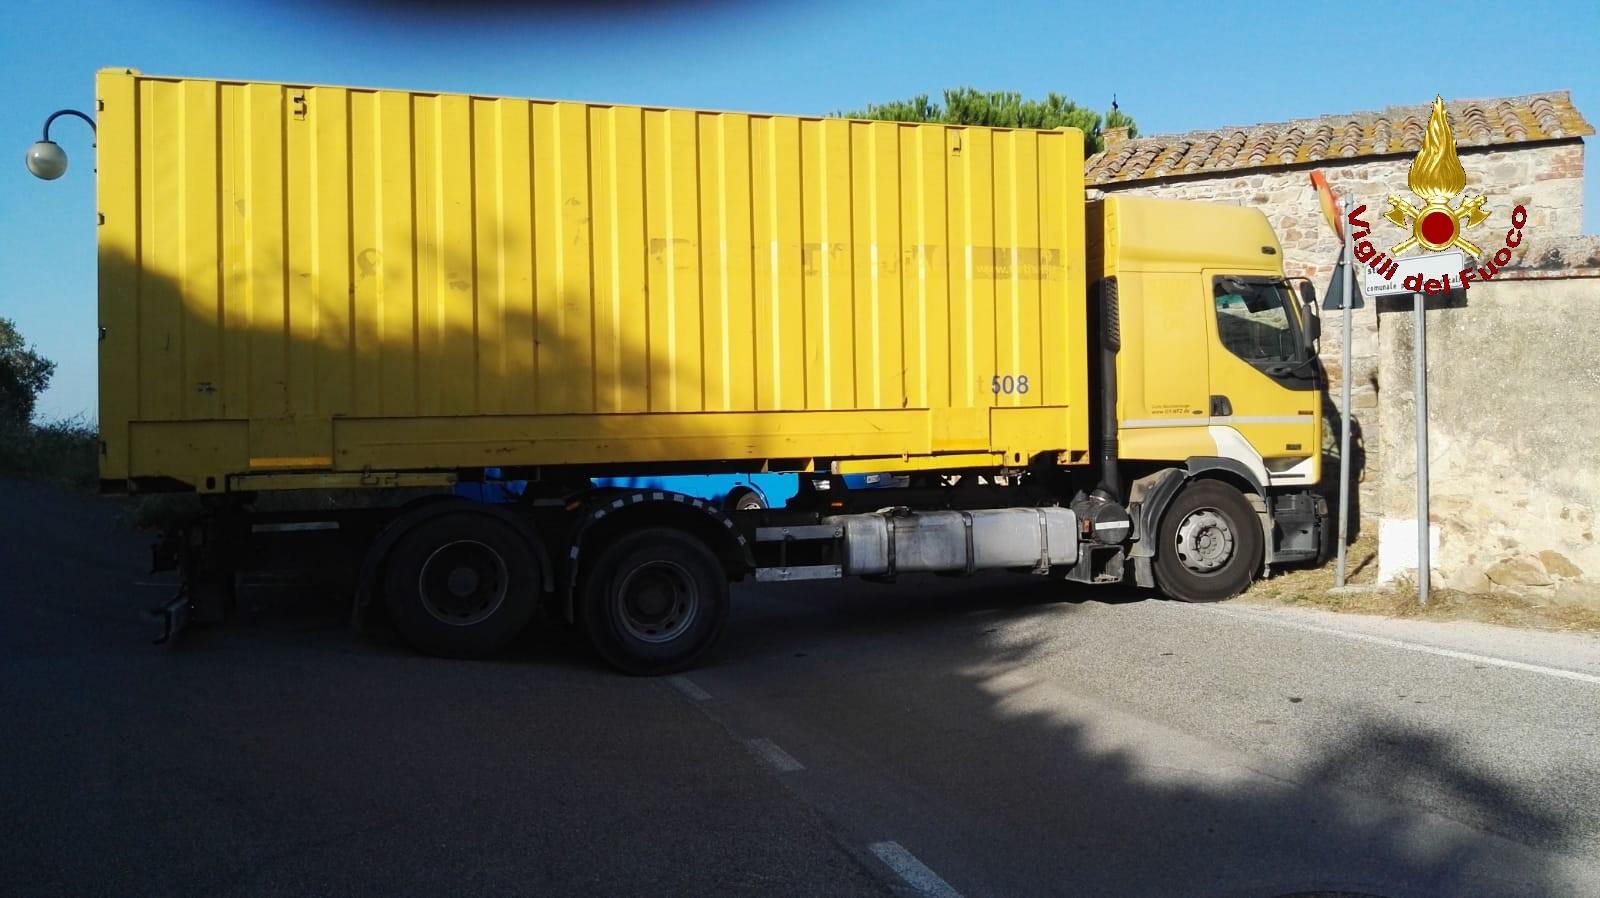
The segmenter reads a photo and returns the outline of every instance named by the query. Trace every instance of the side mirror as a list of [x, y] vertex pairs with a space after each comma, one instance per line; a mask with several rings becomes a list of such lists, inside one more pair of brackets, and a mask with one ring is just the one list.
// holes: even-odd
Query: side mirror
[[1301, 306], [1299, 315], [1305, 344], [1304, 349], [1308, 357], [1316, 355], [1321, 332], [1320, 318], [1315, 287], [1307, 278], [1296, 277], [1291, 279], [1297, 290]]

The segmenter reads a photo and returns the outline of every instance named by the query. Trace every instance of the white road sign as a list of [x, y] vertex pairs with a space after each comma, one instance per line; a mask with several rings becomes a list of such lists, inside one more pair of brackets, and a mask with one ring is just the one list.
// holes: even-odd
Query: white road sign
[[1397, 269], [1392, 278], [1383, 278], [1368, 269], [1365, 273], [1364, 294], [1368, 296], [1378, 296], [1404, 294], [1414, 291], [1406, 286], [1408, 280], [1414, 287], [1430, 280], [1439, 280], [1442, 285], [1444, 276], [1449, 275], [1451, 289], [1459, 289], [1459, 274], [1465, 264], [1462, 253], [1457, 250], [1435, 254], [1396, 259]]

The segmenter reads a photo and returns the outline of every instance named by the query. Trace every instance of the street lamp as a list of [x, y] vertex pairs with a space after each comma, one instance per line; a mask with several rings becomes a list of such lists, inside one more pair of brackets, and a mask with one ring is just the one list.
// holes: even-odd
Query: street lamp
[[55, 120], [64, 115], [75, 116], [85, 121], [94, 132], [96, 129], [94, 121], [86, 114], [76, 110], [64, 109], [52, 113], [45, 121], [42, 139], [30, 146], [25, 158], [27, 168], [35, 176], [45, 180], [55, 180], [65, 173], [68, 165], [67, 155], [61, 147], [50, 139], [50, 127]]

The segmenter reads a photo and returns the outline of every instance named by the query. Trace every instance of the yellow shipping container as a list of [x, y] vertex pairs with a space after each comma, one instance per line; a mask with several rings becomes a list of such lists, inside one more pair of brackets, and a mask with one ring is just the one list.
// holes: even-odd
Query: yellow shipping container
[[1044, 452], [1078, 462], [1088, 450], [1082, 133], [944, 126], [148, 76], [120, 69], [98, 75], [102, 478], [169, 478], [207, 491], [265, 485], [263, 474], [380, 474], [517, 466], [734, 462], [745, 468], [875, 470], [1013, 464]]

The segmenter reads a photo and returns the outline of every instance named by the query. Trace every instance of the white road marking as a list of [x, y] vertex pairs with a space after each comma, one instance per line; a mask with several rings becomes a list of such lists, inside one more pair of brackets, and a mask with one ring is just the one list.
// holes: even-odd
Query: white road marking
[[686, 676], [672, 676], [669, 681], [678, 691], [691, 700], [698, 702], [708, 701], [712, 696], [696, 684]]
[[885, 841], [871, 844], [868, 849], [919, 894], [939, 898], [962, 898], [957, 891], [896, 841]]
[[763, 738], [756, 738], [747, 741], [748, 747], [779, 772], [792, 772], [804, 769], [803, 765], [769, 739]]
[[1437, 656], [1543, 675], [1596, 685], [1600, 685], [1600, 676], [1576, 671], [1533, 664], [1352, 631], [1282, 619], [1270, 614], [1199, 605], [1189, 605], [1184, 607], [1239, 619], [1260, 621], [1279, 626]]

